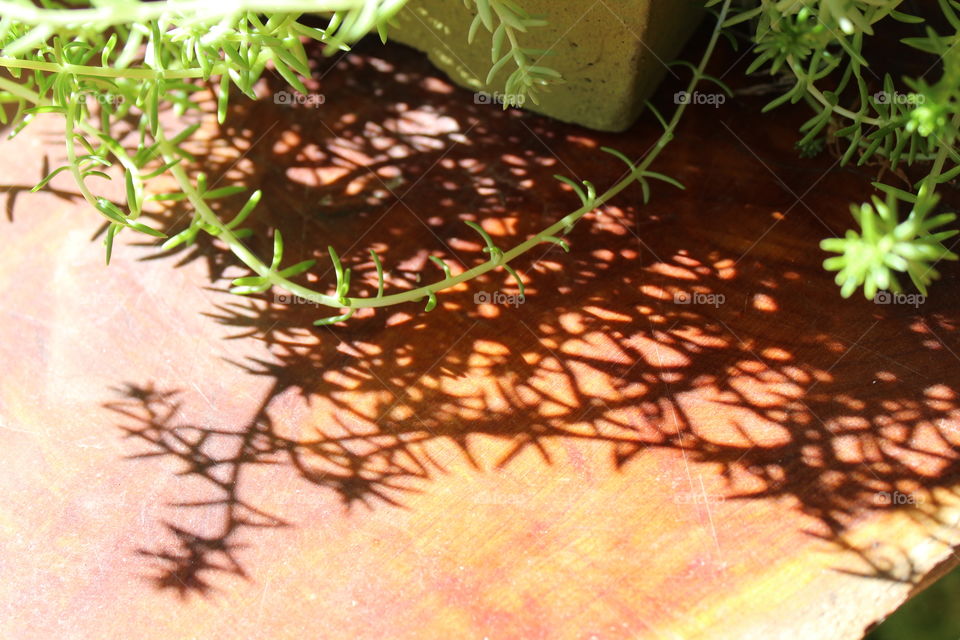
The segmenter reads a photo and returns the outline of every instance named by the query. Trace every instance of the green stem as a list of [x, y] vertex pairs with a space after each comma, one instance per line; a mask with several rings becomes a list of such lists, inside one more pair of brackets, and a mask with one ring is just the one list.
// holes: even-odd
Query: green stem
[[[123, 166], [125, 170], [133, 173], [135, 181], [140, 182], [139, 171], [134, 162], [120, 144], [85, 121], [76, 119], [71, 105], [67, 109], [66, 128], [67, 134], [66, 147], [68, 159], [71, 165], [71, 172], [84, 198], [91, 204], [95, 204], [96, 198], [86, 187], [82, 179], [78, 174], [75, 162], [75, 147], [71, 135], [74, 128], [78, 128], [100, 140], [111, 152]], [[50, 104], [37, 93], [19, 84], [4, 78], [0, 78], [0, 88], [37, 106]]]
[[[870, 117], [866, 118], [860, 114], [832, 104], [812, 82], [807, 82], [806, 87], [807, 93], [825, 107], [832, 109], [833, 113], [843, 116], [851, 120], [880, 127], [886, 124], [882, 119]], [[876, 7], [873, 13], [866, 15], [868, 25], [874, 25], [895, 10], [896, 6]], [[792, 56], [787, 56], [786, 60], [795, 76], [799, 79], [803, 79], [807, 74]]]
[[[282, 287], [291, 292], [327, 306], [335, 307], [339, 306], [337, 298], [317, 293], [291, 282], [272, 271], [236, 237], [232, 230], [223, 223], [202, 197], [185, 171], [179, 164], [173, 164], [169, 170], [205, 224], [218, 230], [216, 236], [224, 242], [235, 256], [258, 275], [268, 279], [273, 285]], [[161, 129], [158, 135], [159, 148], [166, 162], [172, 162], [178, 159], [174, 146], [166, 138]]]
[[[208, 206], [194, 187], [188, 175], [178, 164], [171, 168], [172, 174], [199, 214], [204, 223], [217, 229], [217, 237], [221, 238], [238, 258], [259, 276], [268, 280], [271, 284], [310, 301], [331, 307], [353, 309], [386, 307], [407, 302], [418, 301], [487, 273], [509, 262], [540, 244], [547, 242], [546, 236], [553, 236], [570, 227], [588, 213], [609, 201], [634, 182], [637, 176], [650, 166], [670, 141], [688, 105], [682, 103], [677, 109], [652, 150], [636, 165], [636, 170], [597, 197], [593, 203], [581, 207], [522, 243], [503, 253], [499, 260], [486, 262], [462, 273], [410, 291], [374, 298], [346, 298], [346, 306], [335, 297], [319, 293], [282, 277], [257, 258], [233, 233]], [[713, 34], [688, 86], [688, 91], [692, 93], [701, 80], [720, 36], [720, 27], [728, 11], [731, 0], [726, 0]], [[160, 147], [167, 162], [176, 158], [174, 151], [169, 142], [161, 138]]]
[[[932, 166], [931, 171], [925, 180], [934, 183], [942, 173], [952, 148], [951, 144], [942, 143], [939, 149], [935, 160]], [[951, 124], [953, 129], [960, 128], [960, 112], [953, 116]]]
[[[610, 200], [629, 186], [649, 167], [671, 140], [688, 105], [683, 104], [678, 107], [654, 146], [646, 156], [639, 160], [631, 174], [618, 182], [596, 198], [500, 256], [461, 273], [413, 290], [381, 297], [341, 299], [314, 291], [285, 278], [262, 262], [211, 209], [194, 185], [186, 171], [175, 162], [169, 170], [205, 225], [215, 230], [215, 235], [222, 240], [236, 257], [255, 273], [275, 286], [306, 299], [328, 307], [354, 309], [384, 307], [423, 299], [489, 272], [504, 265], [570, 227], [587, 214]], [[118, 18], [116, 8], [65, 11], [43, 10], [42, 19], [52, 24], [99, 23], [107, 14], [119, 22], [155, 18], [175, 4], [178, 11], [191, 10], [202, 13], [201, 8], [210, 8], [208, 2], [181, 2], [177, 3], [151, 3], [137, 6], [136, 11], [147, 12]], [[304, 4], [311, 4], [313, 11], [355, 7], [359, 1], [327, 2], [319, 9], [316, 2], [277, 2], [265, 7], [255, 2], [235, 2], [236, 12], [253, 10], [286, 11], [306, 10]], [[87, 123], [76, 121], [75, 108], [67, 108], [67, 125], [69, 134], [77, 127], [103, 141], [127, 171], [138, 171], [133, 162], [118, 143], [106, 140], [97, 129]], [[688, 91], [692, 93], [701, 80], [720, 36], [720, 30], [728, 12], [731, 0], [725, 0], [718, 23], [688, 86]], [[46, 99], [29, 89], [0, 77], [0, 88], [39, 106], [49, 103]], [[41, 15], [29, 6], [0, 1], [0, 12], [24, 22], [30, 22]], [[97, 199], [90, 193], [79, 174], [72, 139], [68, 134], [68, 157], [78, 186], [86, 199], [95, 205]], [[176, 149], [160, 130], [156, 141], [166, 162], [178, 160]], [[64, 65], [56, 65], [55, 71], [64, 72]], [[156, 72], [149, 71], [150, 78], [156, 76]]]
[[[942, 174], [947, 160], [953, 145], [942, 143], [941, 144], [929, 174], [923, 179], [920, 185], [917, 204], [914, 207], [910, 217], [914, 217], [914, 212], [932, 211], [933, 207], [923, 207], [920, 199], [934, 196], [936, 185], [938, 180]], [[957, 129], [960, 125], [960, 112], [953, 116], [951, 123], [952, 128]], [[922, 222], [924, 215], [917, 215], [918, 222]]]
[[[851, 120], [880, 127], [884, 126], [886, 123], [879, 118], [865, 117], [863, 113], [857, 113], [840, 106], [832, 104], [826, 97], [812, 82], [807, 82], [805, 88], [806, 92], [825, 107], [830, 108], [835, 114], [843, 116]], [[794, 75], [799, 79], [803, 79], [806, 75], [806, 71], [799, 67], [792, 56], [788, 56], [787, 61]]]
[[[525, 75], [527, 75], [528, 62], [526, 57], [523, 53], [513, 28], [500, 19], [504, 26], [505, 33], [509, 41], [511, 48], [511, 53], [517, 68], [522, 70]], [[492, 4], [492, 8], [497, 12], [499, 19], [500, 15], [499, 10], [496, 4]]]
[[66, 107], [66, 136], [65, 145], [70, 172], [74, 179], [81, 193], [88, 203], [97, 208], [97, 199], [86, 185], [80, 170], [76, 155], [74, 135], [77, 108], [75, 104], [71, 104]]
[[18, 83], [2, 77], [0, 77], [0, 88], [28, 102], [37, 106], [41, 106], [47, 103], [37, 93]]
[[[145, 68], [121, 68], [68, 64], [35, 60], [25, 60], [7, 57], [0, 57], [0, 67], [43, 71], [54, 73], [64, 73], [92, 77], [143, 79], [198, 79], [204, 76], [203, 70], [198, 68], [178, 70], [157, 70]], [[219, 75], [228, 68], [225, 64], [221, 63], [214, 66], [211, 75]]]

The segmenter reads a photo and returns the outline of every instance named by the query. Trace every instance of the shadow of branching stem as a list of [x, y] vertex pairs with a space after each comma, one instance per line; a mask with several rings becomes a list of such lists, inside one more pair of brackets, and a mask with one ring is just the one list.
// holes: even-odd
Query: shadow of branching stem
[[[898, 507], [876, 498], [896, 491], [933, 498], [933, 489], [949, 487], [958, 476], [958, 310], [948, 294], [917, 308], [839, 302], [813, 248], [824, 232], [820, 219], [844, 229], [848, 195], [860, 187], [845, 171], [830, 171], [808, 201], [818, 219], [799, 208], [779, 214], [795, 201], [776, 180], [761, 181], [760, 156], [801, 194], [830, 167], [796, 164], [789, 146], [796, 124], [782, 117], [759, 134], [749, 124], [756, 106], [734, 102], [704, 118], [693, 113], [658, 169], [696, 187], [683, 194], [659, 188], [650, 207], [635, 208], [640, 193], [626, 192], [619, 203], [594, 212], [570, 234], [571, 253], [547, 245], [516, 263], [528, 281], [526, 302], [515, 307], [475, 303], [476, 292], [518, 293], [510, 279], [499, 272], [442, 296], [440, 308], [425, 316], [418, 305], [358, 315], [344, 328], [314, 329], [309, 326], [324, 310], [278, 298], [238, 300], [209, 311], [212, 318], [236, 330], [236, 340], [262, 340], [271, 358], [234, 363], [272, 385], [248, 422], [225, 431], [183, 422], [179, 410], [188, 393], [129, 382], [111, 407], [124, 416], [123, 432], [146, 447], [134, 455], [175, 458], [182, 474], [202, 478], [210, 485], [211, 498], [172, 506], [177, 514], [199, 509], [218, 514], [219, 528], [201, 535], [172, 520], [169, 541], [140, 552], [158, 560], [157, 586], [206, 593], [216, 572], [248, 577], [239, 557], [243, 532], [287, 523], [243, 499], [243, 472], [257, 465], [285, 465], [312, 485], [335, 492], [346, 506], [402, 506], [407, 492], [424, 490], [445, 465], [433, 454], [435, 443], [454, 444], [476, 468], [501, 467], [532, 450], [550, 465], [552, 442], [592, 441], [609, 448], [612, 465], [627, 474], [630, 461], [652, 449], [678, 450], [727, 478], [730, 499], [749, 500], [788, 497], [823, 525], [817, 534], [836, 541], [862, 513]], [[551, 174], [612, 181], [622, 168], [596, 148], [605, 143], [637, 158], [657, 136], [656, 123], [643, 122], [627, 136], [594, 134], [529, 115], [472, 104], [414, 55], [392, 48], [389, 61], [361, 49], [328, 65], [340, 68], [312, 88], [331, 96], [320, 111], [262, 101], [235, 104], [225, 127], [196, 151], [208, 175], [264, 190], [258, 237], [271, 225], [282, 229], [291, 261], [314, 257], [327, 264], [324, 247], [333, 243], [355, 274], [356, 288], [372, 296], [377, 282], [368, 251], [375, 248], [391, 271], [387, 286], [402, 290], [433, 276], [430, 254], [462, 270], [485, 259], [481, 245], [463, 222], [476, 219], [505, 246], [536, 232], [576, 205]], [[293, 391], [305, 398], [313, 418], [306, 433], [270, 418], [273, 401]], [[214, 282], [223, 279], [226, 262], [214, 242], [179, 252], [180, 261], [207, 259]], [[470, 444], [478, 435], [504, 443], [499, 459], [479, 458]], [[332, 273], [318, 265], [312, 285], [332, 284]], [[956, 286], [957, 270], [948, 266], [940, 290]], [[714, 122], [717, 116], [745, 138], [737, 140]], [[180, 213], [174, 208], [159, 215], [169, 225]], [[266, 256], [266, 239], [250, 245]]]
[[[179, 474], [203, 477], [215, 488], [215, 495], [207, 500], [173, 503], [172, 507], [179, 509], [199, 509], [221, 511], [223, 526], [211, 537], [191, 532], [172, 522], [164, 523], [177, 542], [172, 549], [159, 550], [141, 549], [137, 553], [161, 561], [163, 569], [154, 579], [158, 588], [175, 588], [182, 596], [191, 591], [206, 593], [211, 586], [204, 577], [208, 572], [223, 572], [242, 577], [248, 577], [236, 556], [242, 545], [233, 541], [236, 533], [243, 528], [275, 527], [287, 524], [248, 503], [239, 494], [241, 472], [247, 464], [269, 464], [270, 460], [263, 456], [262, 439], [268, 431], [253, 427], [238, 433], [175, 423], [181, 407], [178, 393], [128, 385], [120, 391], [127, 399], [107, 406], [130, 420], [131, 426], [122, 427], [127, 436], [149, 444], [149, 449], [133, 458], [168, 456], [179, 459], [184, 465]], [[211, 449], [226, 451], [224, 456]]]

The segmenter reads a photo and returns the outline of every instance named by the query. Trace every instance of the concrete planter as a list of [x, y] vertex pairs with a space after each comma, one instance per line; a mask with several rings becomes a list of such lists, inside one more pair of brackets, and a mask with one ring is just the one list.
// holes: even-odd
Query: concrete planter
[[[553, 51], [542, 63], [560, 72], [565, 81], [540, 94], [540, 104], [526, 103], [525, 108], [566, 121], [605, 131], [622, 131], [632, 124], [643, 109], [643, 104], [666, 73], [665, 63], [675, 58], [703, 15], [702, 0], [517, 0], [529, 14], [547, 17], [549, 25], [531, 30], [523, 36], [522, 46]], [[391, 30], [391, 38], [425, 52], [432, 62], [462, 86], [493, 95], [502, 89], [509, 70], [503, 70], [489, 86], [484, 83], [490, 65], [490, 34], [481, 28], [472, 45], [467, 44], [468, 29], [475, 15], [458, 0], [412, 0], [397, 18], [397, 26]]]

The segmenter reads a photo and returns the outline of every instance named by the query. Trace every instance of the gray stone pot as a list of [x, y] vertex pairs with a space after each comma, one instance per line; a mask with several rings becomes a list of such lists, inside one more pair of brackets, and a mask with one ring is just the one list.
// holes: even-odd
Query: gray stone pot
[[[531, 15], [544, 16], [550, 24], [521, 33], [523, 47], [549, 50], [556, 53], [542, 59], [542, 64], [562, 73], [564, 81], [539, 94], [540, 104], [524, 103], [525, 108], [562, 120], [605, 131], [621, 131], [629, 127], [642, 111], [644, 103], [667, 72], [666, 63], [675, 58], [703, 15], [703, 0], [516, 0]], [[469, 27], [475, 14], [466, 8], [461, 0], [412, 0], [398, 16], [389, 37], [426, 53], [431, 61], [459, 85], [492, 95], [502, 91], [510, 69], [505, 69], [488, 85], [484, 82], [491, 66], [489, 33], [481, 27], [472, 45], [467, 43]]]

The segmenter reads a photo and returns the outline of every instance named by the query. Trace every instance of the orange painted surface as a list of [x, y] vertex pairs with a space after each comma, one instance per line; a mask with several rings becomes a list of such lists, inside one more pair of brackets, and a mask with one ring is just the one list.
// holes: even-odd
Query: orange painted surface
[[[53, 193], [6, 192], [9, 220], [0, 224], [0, 427], [5, 441], [0, 453], [0, 636], [12, 638], [497, 638], [854, 637], [905, 598], [911, 586], [950, 553], [960, 441], [957, 268], [949, 264], [931, 299], [918, 306], [840, 300], [815, 242], [848, 226], [847, 202], [862, 197], [869, 177], [835, 169], [831, 158], [801, 162], [791, 150], [798, 111], [759, 118], [752, 99], [723, 106], [693, 108], [675, 143], [654, 168], [684, 181], [686, 193], [658, 184], [647, 208], [634, 188], [575, 228], [569, 254], [547, 246], [516, 263], [527, 282], [527, 300], [517, 306], [474, 303], [477, 292], [517, 293], [502, 273], [447, 295], [430, 315], [416, 305], [359, 315], [343, 328], [310, 329], [322, 310], [282, 301], [237, 299], [221, 291], [239, 271], [214, 243], [166, 256], [128, 236], [108, 269], [93, 234], [99, 223], [59, 177]], [[317, 87], [328, 95], [323, 110], [284, 107], [269, 100], [235, 108], [224, 131], [198, 150], [212, 172], [265, 190], [260, 222], [281, 227], [293, 260], [335, 246], [370, 291], [369, 248], [380, 251], [396, 289], [436, 275], [426, 251], [469, 266], [484, 258], [462, 219], [476, 219], [504, 245], [544, 227], [577, 203], [550, 176], [558, 172], [609, 185], [622, 171], [600, 144], [639, 156], [656, 136], [656, 123], [642, 123], [626, 135], [602, 135], [470, 102], [406, 49], [349, 55]], [[39, 124], [0, 149], [4, 186], [32, 187], [45, 154], [59, 161], [53, 126]], [[165, 212], [162, 223], [176, 229], [177, 212]]]

